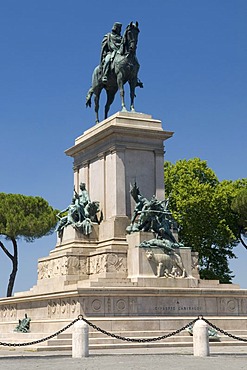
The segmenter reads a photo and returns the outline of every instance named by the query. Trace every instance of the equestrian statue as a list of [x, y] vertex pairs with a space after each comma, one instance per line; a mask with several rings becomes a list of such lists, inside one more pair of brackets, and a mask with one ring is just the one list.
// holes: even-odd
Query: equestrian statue
[[86, 102], [87, 107], [91, 107], [91, 99], [94, 94], [95, 111], [96, 115], [96, 123], [99, 123], [99, 100], [101, 92], [104, 88], [106, 90], [107, 98], [105, 109], [105, 119], [107, 118], [110, 107], [114, 100], [115, 94], [119, 89], [120, 92], [122, 111], [127, 111], [124, 96], [124, 84], [128, 81], [130, 88], [130, 111], [135, 112], [134, 106], [135, 90], [136, 86], [143, 87], [143, 83], [138, 78], [138, 73], [140, 66], [136, 56], [136, 52], [139, 32], [138, 22], [135, 23], [131, 22], [127, 27], [122, 37], [121, 32], [122, 24], [118, 22], [115, 22], [112, 29], [112, 32], [105, 35], [102, 42], [100, 63], [94, 70], [92, 78], [92, 85], [87, 93]]

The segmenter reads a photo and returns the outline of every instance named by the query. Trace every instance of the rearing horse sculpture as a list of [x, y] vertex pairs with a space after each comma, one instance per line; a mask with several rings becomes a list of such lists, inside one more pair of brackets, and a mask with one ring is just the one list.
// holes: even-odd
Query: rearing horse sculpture
[[130, 111], [135, 112], [134, 106], [135, 90], [136, 86], [143, 87], [142, 83], [137, 77], [140, 66], [137, 59], [136, 54], [139, 30], [137, 21], [136, 23], [131, 22], [126, 28], [122, 40], [120, 47], [116, 54], [109, 72], [108, 80], [106, 84], [102, 84], [102, 68], [100, 65], [95, 68], [92, 78], [92, 85], [87, 93], [86, 102], [86, 106], [91, 107], [91, 99], [93, 94], [94, 96], [96, 119], [97, 124], [99, 121], [99, 100], [102, 89], [105, 89], [107, 94], [107, 99], [105, 107], [105, 117], [106, 119], [111, 105], [114, 100], [115, 94], [119, 89], [120, 92], [122, 111], [127, 111], [125, 104], [124, 93], [124, 84], [128, 81], [130, 88]]

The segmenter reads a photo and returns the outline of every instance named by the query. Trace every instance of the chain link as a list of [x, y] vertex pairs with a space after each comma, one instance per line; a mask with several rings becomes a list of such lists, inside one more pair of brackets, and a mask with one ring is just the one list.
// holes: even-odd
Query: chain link
[[82, 316], [82, 320], [94, 329], [106, 335], [114, 338], [117, 339], [129, 342], [145, 343], [157, 341], [168, 338], [175, 335], [188, 328], [189, 326], [194, 324], [198, 319], [198, 318], [195, 319], [181, 328], [177, 330], [162, 336], [147, 338], [148, 339], [143, 339], [131, 338], [125, 337], [111, 333], [103, 329], [102, 329], [89, 321], [83, 317]]
[[33, 345], [36, 344], [41, 343], [48, 340], [53, 338], [60, 334], [69, 328], [74, 325], [74, 323], [81, 319], [81, 315], [78, 316], [78, 317], [69, 324], [55, 333], [44, 338], [37, 340], [29, 342], [21, 343], [8, 343], [0, 342], [0, 346], [16, 347], [20, 347]]

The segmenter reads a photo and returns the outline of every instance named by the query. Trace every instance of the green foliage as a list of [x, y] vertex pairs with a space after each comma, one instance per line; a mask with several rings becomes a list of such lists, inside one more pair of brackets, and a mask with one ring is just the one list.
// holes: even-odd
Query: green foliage
[[233, 249], [239, 241], [239, 235], [237, 226], [239, 217], [232, 208], [232, 202], [241, 189], [247, 189], [247, 179], [235, 181], [221, 181], [220, 183], [212, 169], [208, 168], [206, 161], [203, 161], [198, 158], [187, 160], [180, 160], [174, 165], [169, 162], [165, 162], [165, 183], [166, 197], [170, 197], [170, 208], [176, 221], [178, 222], [180, 231], [179, 232], [180, 241], [199, 253], [200, 271], [201, 278], [210, 279], [219, 279], [222, 283], [230, 282], [233, 276], [228, 266], [228, 259], [235, 257]]
[[237, 223], [241, 234], [242, 234], [247, 237], [247, 189], [243, 187], [234, 198], [232, 201], [231, 207], [237, 216]]
[[47, 235], [53, 231], [57, 221], [56, 216], [57, 211], [52, 208], [42, 197], [35, 197], [18, 194], [10, 194], [0, 193], [0, 234], [10, 238], [16, 239], [22, 237], [27, 241], [32, 241], [37, 238]]
[[7, 296], [11, 296], [18, 268], [18, 250], [17, 241], [20, 237], [29, 242], [48, 234], [52, 233], [57, 223], [56, 215], [58, 211], [53, 209], [43, 198], [27, 196], [19, 194], [10, 194], [0, 193], [0, 235], [12, 242], [13, 251], [12, 253], [0, 239], [0, 247], [5, 254], [12, 262], [12, 270], [10, 274], [7, 290]]

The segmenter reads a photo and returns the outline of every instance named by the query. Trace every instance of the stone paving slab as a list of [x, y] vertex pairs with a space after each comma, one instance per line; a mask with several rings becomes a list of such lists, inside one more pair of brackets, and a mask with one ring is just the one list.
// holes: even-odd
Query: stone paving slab
[[111, 369], [124, 370], [151, 370], [149, 369], [162, 370], [166, 369], [175, 370], [219, 370], [219, 368], [226, 370], [245, 370], [247, 367], [247, 346], [241, 346], [237, 347], [225, 347], [214, 349], [212, 347], [210, 357], [202, 358], [194, 357], [192, 348], [187, 348], [147, 349], [132, 349], [127, 351], [119, 350], [113, 352], [108, 350], [94, 351], [90, 351], [90, 357], [81, 359], [71, 359], [71, 352], [38, 353], [34, 351], [24, 351], [20, 349], [10, 350], [3, 348], [0, 349], [0, 370], [21, 370], [30, 369], [46, 370], [50, 369], [55, 370], [68, 369], [79, 370], [107, 370]]

